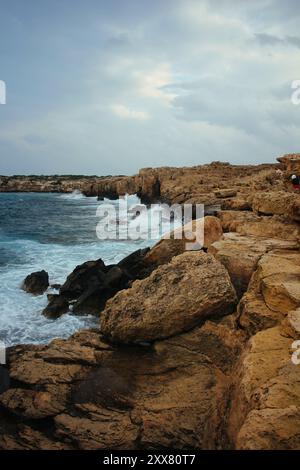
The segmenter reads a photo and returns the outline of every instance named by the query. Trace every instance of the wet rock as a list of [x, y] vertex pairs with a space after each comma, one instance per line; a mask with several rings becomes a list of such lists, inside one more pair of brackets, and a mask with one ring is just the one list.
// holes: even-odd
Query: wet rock
[[60, 294], [69, 300], [77, 299], [82, 293], [93, 285], [99, 286], [104, 282], [105, 272], [106, 270], [104, 262], [100, 259], [96, 261], [89, 261], [77, 266], [71, 274], [67, 278], [66, 282], [61, 286], [60, 290]]
[[128, 287], [128, 284], [131, 279], [130, 275], [126, 274], [119, 266], [113, 266], [107, 272], [101, 286], [93, 286], [87, 289], [78, 299], [74, 304], [72, 310], [74, 314], [84, 314], [99, 315], [105, 306], [106, 302], [120, 290]]
[[68, 312], [69, 310], [69, 303], [66, 298], [62, 295], [54, 294], [49, 294], [48, 297], [49, 302], [47, 306], [43, 311], [42, 314], [48, 318], [53, 319], [55, 319], [59, 317], [63, 314]]
[[23, 283], [22, 288], [27, 292], [36, 295], [40, 295], [44, 293], [46, 291], [49, 286], [49, 277], [47, 272], [43, 270], [36, 272], [32, 273], [26, 277]]
[[149, 341], [174, 335], [192, 328], [209, 317], [217, 316], [221, 317], [233, 311], [236, 301], [236, 296], [228, 275], [224, 267], [211, 256], [201, 252], [188, 252], [173, 258], [169, 264], [160, 267], [147, 278], [141, 281], [135, 281], [130, 289], [118, 293], [114, 298], [107, 303], [101, 319], [101, 328], [103, 333], [115, 341], [127, 343]]
[[133, 279], [142, 278], [146, 276], [149, 272], [149, 266], [144, 262], [145, 255], [149, 252], [149, 248], [143, 248], [145, 249], [140, 249], [130, 254], [124, 258], [118, 263], [118, 267], [122, 269], [126, 273], [129, 278]]
[[9, 374], [7, 368], [1, 365], [0, 366], [0, 394], [4, 392], [8, 389], [10, 385], [10, 381]]

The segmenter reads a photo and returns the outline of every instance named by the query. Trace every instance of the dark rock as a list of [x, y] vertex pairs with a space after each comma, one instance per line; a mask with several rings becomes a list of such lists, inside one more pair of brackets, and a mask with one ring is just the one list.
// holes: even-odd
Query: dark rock
[[50, 287], [56, 290], [59, 290], [61, 286], [61, 284], [55, 283], [56, 284], [51, 284], [51, 286]]
[[99, 315], [104, 308], [107, 300], [114, 296], [118, 291], [127, 287], [130, 279], [122, 269], [117, 266], [113, 266], [108, 272], [105, 277], [105, 280], [102, 286], [93, 286], [86, 290], [77, 300], [73, 307], [73, 314], [86, 314]]
[[49, 286], [49, 278], [48, 273], [44, 270], [32, 273], [26, 277], [23, 283], [22, 288], [24, 290], [29, 293], [31, 293], [35, 295], [40, 295], [44, 293], [47, 289]]
[[141, 279], [147, 276], [150, 272], [149, 264], [144, 261], [145, 254], [146, 255], [150, 249], [149, 247], [146, 248], [137, 250], [126, 257], [119, 262], [118, 265], [121, 269], [127, 273], [127, 275], [133, 279]]
[[61, 286], [60, 290], [60, 294], [64, 295], [68, 300], [78, 299], [84, 292], [92, 286], [96, 287], [102, 285], [104, 281], [104, 274], [106, 269], [103, 261], [100, 259], [95, 261], [89, 261], [77, 266], [71, 274], [67, 278], [66, 282]]
[[96, 261], [89, 261], [78, 266], [75, 269], [67, 278], [66, 282], [60, 287], [60, 295], [49, 294], [48, 299], [50, 303], [42, 313], [51, 318], [55, 318], [68, 311], [70, 302], [73, 306], [72, 313], [82, 315], [86, 314], [99, 315], [104, 308], [107, 300], [114, 296], [119, 290], [130, 287], [133, 280], [145, 278], [150, 273], [153, 267], [144, 261], [145, 254], [150, 250], [147, 248], [138, 250], [126, 257], [116, 265], [105, 266], [104, 262], [100, 259]]
[[7, 390], [9, 389], [10, 383], [9, 375], [8, 371], [4, 366], [0, 365], [0, 394], [1, 394]]
[[42, 313], [48, 318], [55, 319], [65, 313], [69, 310], [69, 304], [67, 300], [64, 296], [55, 294], [49, 294], [48, 297], [49, 303]]

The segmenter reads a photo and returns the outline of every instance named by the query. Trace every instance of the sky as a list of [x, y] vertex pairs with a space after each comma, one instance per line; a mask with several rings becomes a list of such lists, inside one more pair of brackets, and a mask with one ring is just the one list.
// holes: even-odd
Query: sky
[[0, 174], [135, 174], [142, 167], [197, 165], [217, 160], [240, 164], [272, 162], [283, 153], [300, 152], [300, 106], [292, 103], [292, 82], [300, 79], [300, 2], [295, 0], [75, 0], [0, 0], [0, 79], [6, 83], [6, 105], [0, 104]]

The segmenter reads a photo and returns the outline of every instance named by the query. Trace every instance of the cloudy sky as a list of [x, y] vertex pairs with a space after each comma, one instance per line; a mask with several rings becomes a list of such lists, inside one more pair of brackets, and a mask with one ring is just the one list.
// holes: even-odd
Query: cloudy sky
[[237, 163], [271, 162], [280, 154], [300, 151], [300, 107], [291, 103], [291, 82], [300, 79], [300, 4], [298, 0], [42, 0], [0, 0], [0, 79], [7, 83], [7, 105], [0, 105], [0, 174], [52, 173], [103, 174], [134, 174], [140, 167], [173, 165], [178, 166], [199, 164], [219, 160]]

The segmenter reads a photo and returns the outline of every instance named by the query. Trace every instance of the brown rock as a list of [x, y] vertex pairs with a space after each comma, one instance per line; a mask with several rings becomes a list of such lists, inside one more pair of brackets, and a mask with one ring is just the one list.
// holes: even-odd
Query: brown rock
[[276, 312], [270, 309], [266, 304], [262, 295], [258, 292], [249, 289], [242, 297], [238, 306], [238, 323], [240, 327], [246, 331], [250, 336], [260, 331], [275, 326], [281, 322], [284, 316], [280, 312]]
[[256, 269], [259, 260], [263, 254], [272, 249], [279, 248], [286, 248], [291, 249], [298, 245], [295, 242], [276, 239], [259, 238], [250, 236], [248, 237], [229, 232], [224, 234], [222, 239], [214, 243], [210, 246], [208, 251], [212, 254], [225, 266], [228, 271], [233, 284], [239, 297], [240, 298], [247, 289], [252, 275]]
[[234, 231], [246, 236], [252, 236], [264, 238], [276, 238], [286, 240], [292, 240], [297, 241], [300, 237], [300, 228], [298, 224], [282, 216], [262, 216], [260, 217], [249, 211], [218, 211], [218, 217], [220, 218], [222, 225], [224, 231]]
[[284, 319], [281, 324], [281, 331], [283, 335], [291, 338], [296, 339], [294, 340], [300, 339], [300, 308], [299, 308], [295, 310], [288, 313], [288, 314]]
[[293, 220], [300, 221], [299, 214], [300, 198], [300, 194], [295, 194], [284, 191], [272, 191], [270, 192], [257, 192], [253, 198], [252, 208], [259, 214], [272, 215], [278, 215], [289, 216]]
[[118, 293], [113, 300], [109, 301], [102, 315], [101, 326], [103, 333], [115, 341], [127, 343], [149, 341], [174, 335], [192, 328], [208, 317], [215, 316], [224, 316], [232, 311], [236, 302], [235, 293], [226, 270], [213, 257], [202, 252], [187, 252], [176, 257], [168, 264], [160, 267], [144, 280], [133, 283], [132, 288]]
[[238, 379], [230, 413], [230, 432], [234, 439], [236, 448], [241, 449], [297, 449], [300, 445], [299, 427], [300, 421], [299, 409], [300, 401], [300, 391], [299, 372], [292, 362], [290, 353], [291, 339], [283, 337], [280, 333], [280, 327], [274, 327], [258, 333], [250, 339], [249, 345], [241, 359], [241, 363], [238, 369]]
[[22, 288], [27, 292], [36, 295], [40, 295], [44, 293], [47, 289], [49, 286], [49, 279], [48, 274], [46, 271], [42, 270], [37, 272], [32, 273], [26, 277], [23, 283]]
[[59, 387], [57, 387], [54, 394], [50, 393], [47, 391], [38, 391], [23, 389], [14, 389], [12, 388], [0, 396], [0, 404], [13, 413], [31, 419], [41, 419], [47, 417], [56, 415], [64, 410], [65, 406], [67, 389], [65, 389], [59, 393]]
[[217, 189], [219, 190], [215, 190], [214, 193], [218, 198], [228, 198], [233, 197], [237, 195], [237, 191], [234, 189]]
[[194, 250], [205, 248], [206, 249], [214, 242], [220, 239], [223, 233], [219, 219], [213, 216], [207, 216], [202, 219], [196, 219], [180, 228], [178, 228], [169, 234], [165, 235], [146, 255], [144, 259], [145, 263], [154, 268], [160, 265], [168, 263], [173, 257], [191, 249]]

